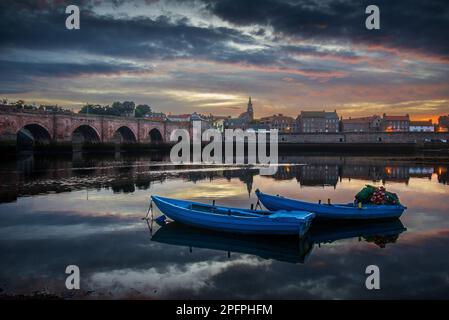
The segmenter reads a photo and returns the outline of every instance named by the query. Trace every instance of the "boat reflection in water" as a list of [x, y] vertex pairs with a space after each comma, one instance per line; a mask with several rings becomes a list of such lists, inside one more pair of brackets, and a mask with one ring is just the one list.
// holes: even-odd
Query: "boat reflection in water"
[[152, 240], [161, 243], [196, 248], [224, 251], [230, 256], [231, 252], [247, 254], [258, 256], [264, 259], [270, 259], [293, 263], [303, 263], [305, 259], [312, 250], [313, 244], [307, 241], [300, 241], [298, 246], [298, 237], [292, 236], [285, 236], [279, 237], [273, 236], [251, 235], [243, 235], [218, 232], [191, 227], [175, 222], [170, 222], [161, 226], [157, 232], [152, 236]]
[[152, 236], [152, 241], [167, 244], [180, 246], [194, 248], [217, 250], [227, 252], [228, 258], [232, 252], [254, 255], [264, 259], [271, 259], [284, 262], [295, 263], [304, 263], [312, 251], [315, 244], [330, 243], [339, 240], [359, 237], [359, 241], [364, 240], [375, 244], [383, 248], [389, 243], [395, 243], [401, 233], [407, 230], [398, 218], [397, 220], [340, 225], [317, 225], [312, 227], [303, 239], [289, 236], [285, 237], [229, 234], [191, 227], [175, 222], [160, 221], [161, 226]]
[[329, 243], [340, 240], [354, 238], [358, 238], [359, 240], [374, 243], [383, 249], [387, 244], [396, 242], [400, 234], [407, 230], [399, 219], [394, 219], [392, 220], [384, 220], [373, 222], [357, 222], [346, 224], [341, 223], [333, 224], [315, 224], [309, 231], [308, 236], [312, 239], [313, 243], [319, 244], [324, 243]]

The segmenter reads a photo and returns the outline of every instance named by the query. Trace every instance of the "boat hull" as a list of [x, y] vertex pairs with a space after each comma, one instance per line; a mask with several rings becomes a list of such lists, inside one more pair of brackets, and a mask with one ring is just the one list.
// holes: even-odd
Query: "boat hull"
[[285, 198], [280, 196], [268, 195], [256, 190], [256, 194], [260, 202], [269, 210], [285, 210], [289, 211], [298, 210], [302, 210], [316, 213], [316, 219], [325, 220], [360, 220], [383, 219], [395, 219], [400, 217], [406, 208], [406, 207], [399, 205], [363, 205], [360, 209], [357, 205], [349, 204], [317, 204], [293, 199]]
[[[313, 213], [297, 212], [298, 216], [287, 212], [283, 213], [275, 213], [263, 212], [263, 214], [258, 215], [256, 210], [246, 210], [242, 209], [211, 206], [187, 201], [164, 198], [152, 195], [152, 199], [161, 212], [172, 220], [188, 225], [196, 227], [225, 232], [248, 234], [296, 235], [303, 236], [309, 228], [314, 215]], [[207, 208], [217, 208], [223, 212], [223, 210], [228, 210], [233, 212], [233, 214], [216, 214], [208, 212], [207, 213], [189, 208], [185, 203], [190, 203], [194, 205], [200, 205]]]

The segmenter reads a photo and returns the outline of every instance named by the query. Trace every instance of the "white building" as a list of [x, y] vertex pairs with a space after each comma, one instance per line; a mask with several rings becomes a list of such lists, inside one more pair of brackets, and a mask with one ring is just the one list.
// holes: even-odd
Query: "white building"
[[186, 114], [174, 115], [170, 114], [166, 116], [169, 121], [176, 122], [190, 122], [191, 120], [191, 114]]
[[429, 121], [410, 121], [409, 130], [411, 132], [434, 132], [435, 130], [435, 128], [433, 124], [432, 125], [432, 120], [427, 120]]

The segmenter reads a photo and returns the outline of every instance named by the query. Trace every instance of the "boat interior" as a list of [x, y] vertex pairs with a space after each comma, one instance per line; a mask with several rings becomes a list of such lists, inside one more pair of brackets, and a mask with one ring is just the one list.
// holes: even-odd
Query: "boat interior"
[[272, 212], [266, 211], [261, 211], [241, 209], [226, 208], [218, 206], [209, 205], [196, 203], [192, 203], [187, 206], [190, 210], [208, 213], [226, 215], [238, 216], [249, 217], [259, 217], [262, 215], [267, 215], [272, 214]]

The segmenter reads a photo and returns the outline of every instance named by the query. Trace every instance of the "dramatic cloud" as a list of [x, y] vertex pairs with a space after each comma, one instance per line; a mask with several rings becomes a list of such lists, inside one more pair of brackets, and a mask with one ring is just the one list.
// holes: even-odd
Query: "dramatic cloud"
[[405, 5], [388, 1], [376, 2], [381, 11], [381, 30], [365, 29], [365, 8], [369, 3], [365, 1], [281, 1], [269, 0], [247, 1], [228, 0], [150, 1], [75, 1], [81, 8], [81, 30], [66, 30], [65, 25], [67, 1], [23, 1], [3, 1], [0, 5], [0, 67], [3, 75], [0, 81], [0, 94], [11, 99], [21, 98], [39, 103], [57, 103], [77, 108], [86, 101], [106, 103], [123, 98], [150, 104], [156, 109], [167, 112], [211, 112], [217, 114], [235, 114], [241, 112], [248, 95], [254, 96], [257, 117], [278, 111], [295, 116], [301, 109], [344, 108], [349, 114], [359, 106], [367, 113], [376, 112], [378, 105], [410, 105], [417, 101], [445, 101], [437, 109], [427, 108], [427, 102], [411, 110], [396, 108], [397, 112], [408, 112], [419, 117], [427, 117], [435, 113], [449, 112], [449, 46], [443, 31], [449, 29], [449, 6], [440, 0], [422, 2], [414, 0]]
[[271, 26], [275, 32], [296, 38], [322, 40], [331, 41], [337, 43], [341, 41], [350, 41], [372, 45], [376, 44], [397, 48], [418, 50], [440, 55], [449, 58], [449, 45], [446, 39], [446, 35], [440, 31], [449, 29], [448, 8], [446, 1], [442, 0], [426, 1], [413, 0], [406, 3], [383, 0], [375, 2], [381, 12], [381, 29], [377, 32], [366, 32], [364, 25], [366, 16], [365, 9], [372, 1], [351, 1], [347, 0], [325, 1], [314, 0], [296, 1], [262, 0], [241, 2], [236, 0], [205, 0], [212, 12], [223, 19], [241, 26], [250, 25]]

